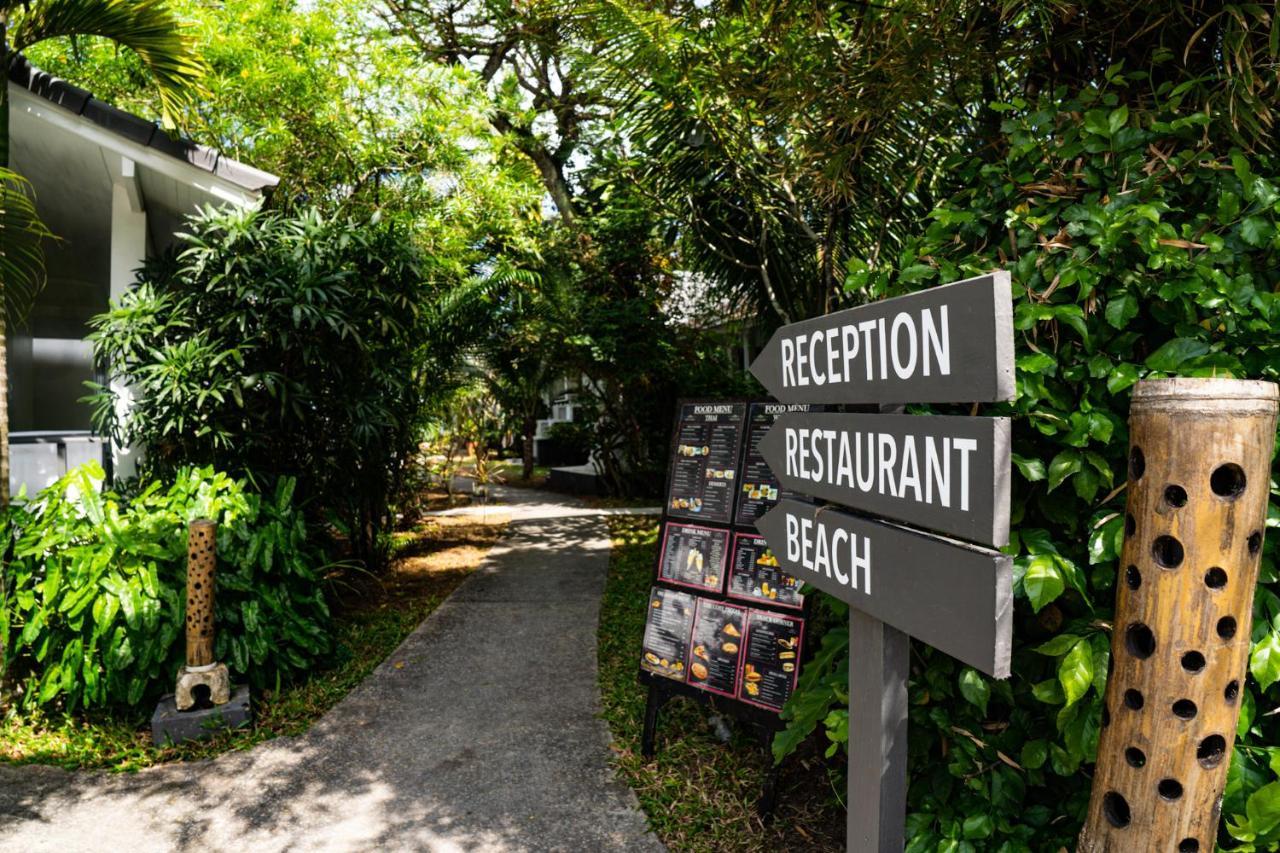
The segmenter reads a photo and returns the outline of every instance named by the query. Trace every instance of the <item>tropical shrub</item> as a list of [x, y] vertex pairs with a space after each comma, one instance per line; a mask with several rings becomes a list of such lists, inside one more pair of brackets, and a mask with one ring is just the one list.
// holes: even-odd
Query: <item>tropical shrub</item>
[[[1140, 377], [1178, 375], [1280, 379], [1280, 235], [1280, 158], [1271, 152], [1230, 149], [1210, 112], [1181, 108], [1186, 87], [1114, 73], [1107, 86], [1070, 97], [1062, 91], [994, 106], [1003, 113], [1003, 157], [959, 159], [950, 165], [968, 187], [934, 211], [927, 229], [888, 267], [852, 262], [846, 287], [864, 297], [890, 296], [1002, 267], [1013, 275], [1018, 399], [981, 412], [1014, 418], [1013, 553], [1016, 557], [1013, 677], [997, 682], [920, 643], [912, 648], [909, 849], [1032, 851], [1073, 847], [1087, 804], [1108, 669], [1117, 556], [1121, 540], [1129, 391]], [[1280, 721], [1268, 712], [1280, 703], [1280, 594], [1273, 538], [1267, 540], [1255, 602], [1252, 658], [1223, 810], [1223, 846], [1239, 850], [1274, 849], [1280, 838]], [[793, 730], [776, 745], [780, 754], [823, 721], [833, 744], [847, 742], [847, 634], [832, 631], [788, 709]], [[1125, 104], [1128, 86], [1156, 93], [1157, 105], [1132, 112]], [[1268, 518], [1280, 520], [1280, 507], [1273, 501]]]
[[280, 477], [295, 477], [300, 498], [328, 514], [348, 535], [357, 557], [376, 564], [389, 520], [388, 504], [413, 450], [428, 381], [440, 369], [439, 352], [427, 346], [438, 326], [425, 263], [406, 236], [376, 220], [362, 222], [327, 218], [316, 211], [208, 210], [190, 221], [179, 253], [140, 271], [137, 286], [93, 321], [96, 357], [111, 366], [112, 384], [129, 387], [133, 402], [124, 420], [111, 384], [98, 386], [94, 398], [97, 425], [124, 445], [145, 447], [144, 475], [166, 478], [185, 465], [212, 465], [235, 476], [251, 476], [269, 491]]
[[234, 678], [262, 686], [303, 673], [330, 650], [328, 609], [323, 593], [324, 552], [309, 541], [305, 521], [292, 502], [293, 482], [283, 478], [270, 498], [255, 496], [243, 482], [209, 469], [180, 469], [168, 489], [155, 481], [128, 500], [100, 490], [105, 476], [96, 463], [75, 470], [28, 501], [15, 503], [2, 519], [0, 542], [11, 554], [0, 585], [0, 643], [3, 680], [23, 707], [58, 706], [67, 709], [139, 705], [170, 689], [184, 658], [186, 524], [199, 517], [217, 521], [216, 657], [227, 664]]

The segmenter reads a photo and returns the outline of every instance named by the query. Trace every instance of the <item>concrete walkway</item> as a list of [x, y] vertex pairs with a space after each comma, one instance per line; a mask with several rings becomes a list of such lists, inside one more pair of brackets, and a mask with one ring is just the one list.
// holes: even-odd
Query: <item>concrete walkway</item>
[[567, 498], [556, 518], [543, 517], [549, 494], [508, 508], [516, 522], [475, 573], [358, 688], [300, 738], [282, 738], [207, 762], [163, 766], [134, 774], [70, 773], [49, 767], [0, 767], [0, 851], [39, 851], [311, 851], [423, 850], [428, 851], [661, 851], [631, 793], [609, 770], [608, 731], [597, 715], [596, 627], [611, 545], [603, 522], [580, 503]]
[[[662, 506], [613, 508], [594, 507], [582, 498], [535, 489], [521, 489], [494, 483], [489, 485], [490, 503], [474, 504], [426, 513], [428, 517], [451, 517], [462, 516], [480, 519], [484, 522], [514, 521], [519, 522], [557, 518], [629, 515], [661, 515]], [[470, 494], [472, 487], [472, 478], [458, 477], [454, 479], [455, 493]]]

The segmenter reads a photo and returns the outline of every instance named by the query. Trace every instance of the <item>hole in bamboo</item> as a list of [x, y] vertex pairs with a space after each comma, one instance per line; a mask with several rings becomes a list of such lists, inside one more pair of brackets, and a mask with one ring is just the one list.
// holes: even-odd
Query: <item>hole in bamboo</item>
[[1183, 720], [1189, 720], [1194, 718], [1198, 712], [1197, 706], [1192, 700], [1183, 698], [1173, 703], [1172, 710], [1174, 715]]
[[1142, 692], [1131, 688], [1125, 691], [1124, 698], [1124, 702], [1127, 707], [1133, 710], [1140, 710], [1144, 705], [1145, 701]]
[[1232, 680], [1226, 687], [1224, 691], [1224, 699], [1230, 704], [1234, 704], [1238, 697], [1239, 693], [1239, 684], [1238, 680]]
[[1140, 749], [1136, 747], [1128, 747], [1125, 752], [1126, 761], [1131, 767], [1138, 768], [1144, 767], [1146, 762], [1146, 757], [1144, 752]]
[[1215, 734], [1208, 737], [1201, 741], [1197, 750], [1197, 759], [1203, 768], [1210, 769], [1217, 767], [1222, 761], [1225, 755], [1226, 743], [1224, 736]]
[[1199, 849], [1200, 849], [1198, 840], [1191, 838], [1184, 838], [1179, 844], [1178, 849], [1178, 853], [1198, 853]]
[[1126, 647], [1130, 654], [1140, 659], [1147, 659], [1155, 652], [1156, 642], [1154, 635], [1149, 627], [1142, 623], [1133, 623], [1128, 626], [1125, 639]]
[[1127, 513], [1125, 519], [1125, 530], [1126, 536], [1133, 536], [1136, 531], [1136, 521], [1133, 515]]
[[1211, 474], [1210, 483], [1212, 491], [1217, 495], [1232, 501], [1245, 491], [1246, 479], [1243, 469], [1235, 463], [1226, 463], [1216, 468]]
[[1131, 821], [1131, 812], [1127, 801], [1118, 792], [1110, 791], [1103, 796], [1103, 815], [1113, 827], [1120, 828], [1127, 827]]
[[1174, 508], [1182, 508], [1187, 502], [1188, 498], [1186, 490], [1179, 485], [1171, 484], [1166, 487], [1164, 494], [1165, 503]]
[[1131, 565], [1126, 568], [1125, 573], [1126, 583], [1131, 590], [1136, 590], [1141, 586], [1142, 580], [1141, 574], [1135, 565]]
[[1237, 623], [1234, 617], [1226, 616], [1219, 620], [1216, 627], [1217, 634], [1224, 640], [1230, 640], [1235, 636], [1237, 629]]
[[1205, 585], [1212, 589], [1220, 589], [1226, 586], [1228, 578], [1227, 574], [1224, 569], [1217, 567], [1213, 567], [1206, 572], [1205, 579]]
[[1204, 669], [1206, 662], [1204, 655], [1197, 651], [1189, 651], [1182, 656], [1181, 660], [1181, 664], [1184, 670], [1193, 673], [1198, 673]]
[[1181, 565], [1184, 557], [1183, 545], [1174, 537], [1167, 535], [1161, 535], [1154, 540], [1152, 548], [1153, 557], [1158, 565], [1167, 569], [1174, 569]]
[[1134, 447], [1131, 449], [1129, 462], [1129, 477], [1131, 481], [1136, 481], [1141, 478], [1145, 470], [1145, 458], [1143, 452], [1140, 447]]
[[1248, 538], [1247, 543], [1249, 554], [1255, 556], [1259, 553], [1262, 541], [1262, 535], [1260, 531], [1254, 531]]
[[1177, 780], [1170, 778], [1166, 778], [1161, 780], [1158, 784], [1158, 792], [1161, 798], [1170, 801], [1174, 801], [1180, 798], [1183, 792], [1183, 787]]

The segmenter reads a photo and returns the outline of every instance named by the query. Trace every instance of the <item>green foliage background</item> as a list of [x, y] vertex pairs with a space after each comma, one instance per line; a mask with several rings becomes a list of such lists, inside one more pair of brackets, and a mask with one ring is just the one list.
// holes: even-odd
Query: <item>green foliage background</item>
[[[375, 567], [384, 558], [391, 505], [416, 444], [422, 411], [428, 399], [447, 383], [478, 299], [465, 288], [447, 289], [452, 281], [392, 223], [324, 216], [313, 208], [296, 211], [210, 210], [190, 220], [175, 254], [140, 271], [138, 285], [93, 321], [95, 356], [110, 367], [111, 382], [99, 385], [93, 398], [97, 426], [124, 446], [146, 446], [143, 471], [165, 479], [185, 465], [213, 465], [236, 476], [247, 476], [269, 491], [280, 478], [294, 478], [307, 507], [339, 525], [356, 556]], [[137, 401], [121, 419], [117, 388], [128, 385]]]
[[[1117, 560], [1122, 538], [1129, 392], [1139, 378], [1167, 375], [1280, 378], [1280, 231], [1280, 160], [1268, 152], [1246, 153], [1217, 144], [1208, 113], [1182, 108], [1183, 86], [1161, 85], [1155, 108], [1133, 113], [1123, 104], [1129, 88], [1150, 85], [1145, 76], [1112, 70], [1106, 86], [1079, 94], [1047, 93], [1037, 102], [997, 103], [1008, 148], [1002, 159], [958, 158], [951, 163], [966, 188], [932, 212], [928, 226], [887, 269], [851, 262], [845, 287], [868, 297], [890, 296], [1004, 267], [1012, 273], [1017, 347], [1017, 400], [982, 412], [1013, 417], [1015, 468], [1011, 552], [1015, 557], [1015, 646], [1012, 679], [996, 682], [923, 645], [912, 646], [909, 850], [1036, 851], [1072, 847], [1086, 810], [1108, 669]], [[1280, 841], [1280, 725], [1270, 713], [1280, 701], [1280, 615], [1274, 537], [1266, 541], [1255, 605], [1250, 672], [1224, 806], [1224, 846], [1237, 850], [1270, 850]], [[846, 742], [847, 634], [831, 630], [790, 709], [793, 731], [775, 749], [782, 754], [806, 731], [823, 721], [833, 742]], [[1268, 519], [1280, 518], [1274, 501]]]
[[326, 565], [325, 553], [309, 540], [304, 516], [293, 506], [293, 481], [282, 480], [274, 494], [259, 498], [244, 483], [207, 468], [178, 470], [167, 488], [155, 481], [129, 499], [101, 490], [105, 474], [93, 463], [74, 470], [30, 500], [17, 500], [0, 521], [0, 545], [13, 556], [5, 561], [0, 586], [0, 645], [5, 686], [25, 709], [41, 706], [67, 709], [136, 707], [170, 689], [184, 658], [187, 523], [201, 517], [217, 522], [216, 655], [238, 679], [262, 687], [306, 673], [331, 649], [329, 613], [321, 583]]

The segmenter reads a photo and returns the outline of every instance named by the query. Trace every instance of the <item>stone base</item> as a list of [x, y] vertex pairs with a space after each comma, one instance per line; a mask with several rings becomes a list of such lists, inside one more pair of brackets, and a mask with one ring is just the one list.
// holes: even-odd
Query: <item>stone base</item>
[[206, 669], [194, 670], [188, 667], [182, 669], [177, 680], [175, 692], [175, 703], [178, 710], [184, 712], [194, 709], [198, 703], [196, 693], [197, 688], [205, 687], [207, 700], [216, 706], [226, 704], [231, 699], [231, 689], [229, 673], [225, 664], [217, 663]]
[[246, 685], [236, 685], [231, 692], [230, 701], [222, 705], [188, 711], [178, 711], [172, 694], [164, 696], [158, 703], [151, 720], [153, 742], [158, 746], [181, 743], [205, 738], [222, 729], [243, 727], [249, 724], [252, 716], [250, 688]]

